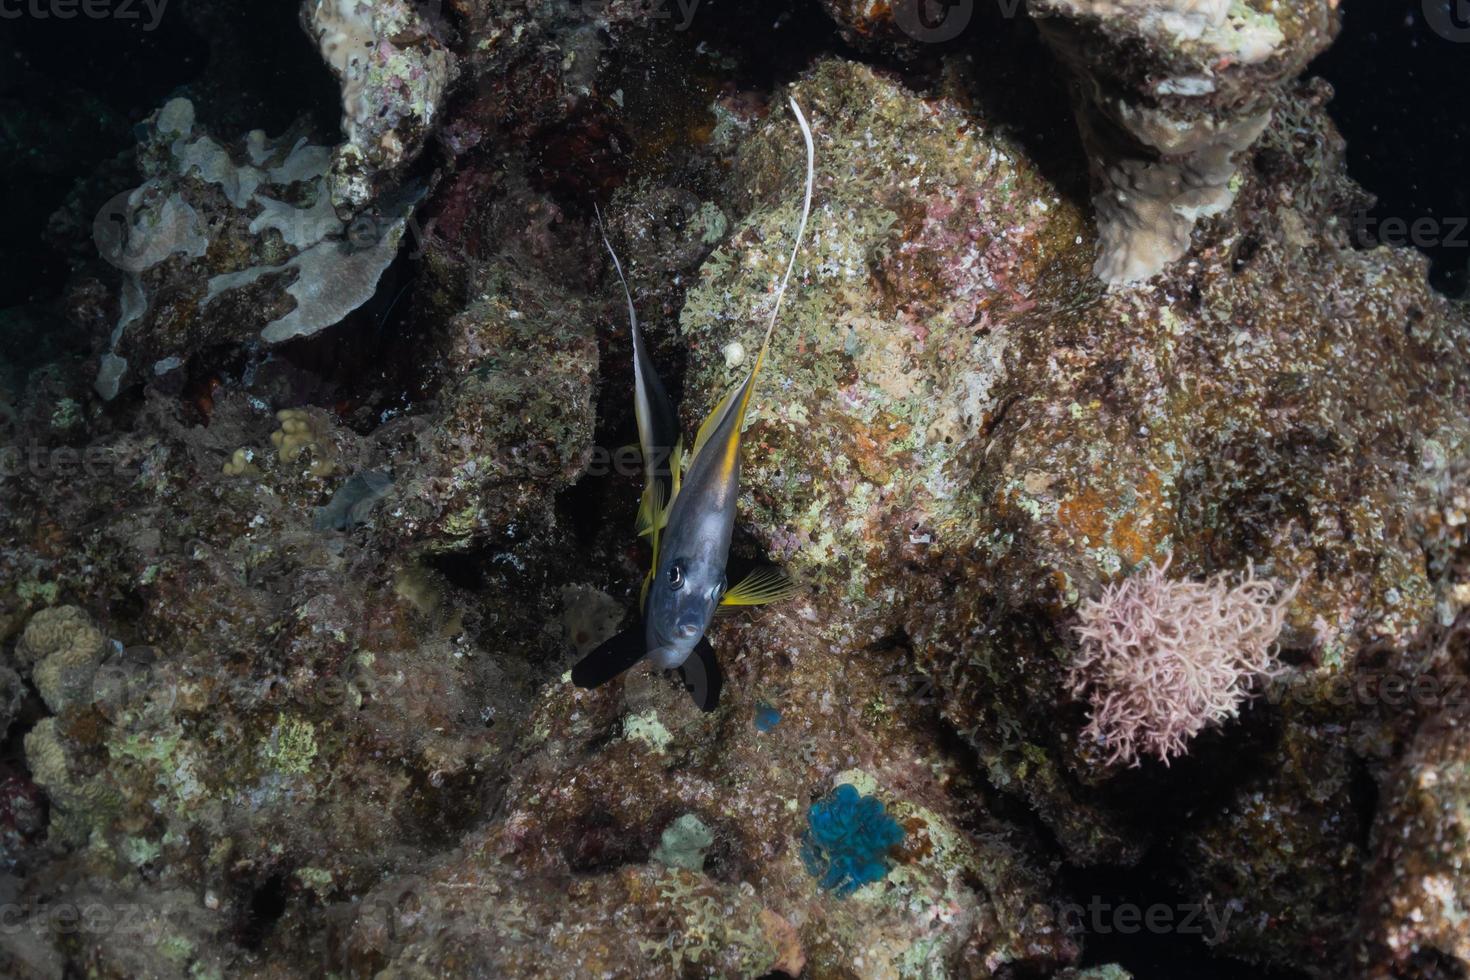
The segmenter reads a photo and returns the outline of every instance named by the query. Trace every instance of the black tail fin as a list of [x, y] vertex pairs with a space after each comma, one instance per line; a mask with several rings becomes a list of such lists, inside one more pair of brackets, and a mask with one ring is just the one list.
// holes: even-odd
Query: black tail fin
[[702, 638], [691, 655], [679, 669], [683, 685], [701, 711], [710, 712], [717, 708], [723, 683], [723, 677], [712, 646], [706, 638]]
[[644, 626], [640, 621], [632, 627], [617, 634], [597, 647], [574, 666], [571, 673], [573, 682], [579, 688], [595, 688], [613, 679], [636, 664], [646, 653]]

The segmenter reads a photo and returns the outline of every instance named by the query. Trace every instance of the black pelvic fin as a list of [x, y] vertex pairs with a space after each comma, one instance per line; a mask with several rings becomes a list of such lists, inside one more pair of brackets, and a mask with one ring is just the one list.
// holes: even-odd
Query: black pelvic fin
[[646, 653], [644, 629], [641, 622], [607, 640], [580, 660], [572, 669], [572, 681], [578, 688], [595, 688], [613, 679], [636, 664]]
[[679, 669], [683, 684], [700, 711], [712, 712], [718, 705], [723, 679], [713, 648], [707, 638], [702, 638], [691, 655]]

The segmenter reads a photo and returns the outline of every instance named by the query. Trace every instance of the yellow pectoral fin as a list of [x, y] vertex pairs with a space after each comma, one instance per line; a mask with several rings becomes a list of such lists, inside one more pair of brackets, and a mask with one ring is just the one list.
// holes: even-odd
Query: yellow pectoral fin
[[637, 534], [641, 537], [649, 535], [663, 525], [666, 512], [665, 502], [663, 498], [662, 484], [656, 480], [646, 486], [641, 498], [635, 524]]
[[649, 589], [655, 573], [655, 569], [651, 568], [644, 578], [641, 588], [639, 602], [640, 613], [646, 612], [646, 603]]
[[648, 490], [652, 488], [646, 488], [641, 499], [635, 522], [635, 528], [638, 536], [643, 537], [653, 532], [656, 515], [655, 504], [653, 496]]
[[765, 567], [754, 571], [739, 583], [727, 590], [721, 600], [721, 606], [751, 606], [768, 604], [792, 597], [799, 591], [799, 587], [783, 569], [772, 567]]

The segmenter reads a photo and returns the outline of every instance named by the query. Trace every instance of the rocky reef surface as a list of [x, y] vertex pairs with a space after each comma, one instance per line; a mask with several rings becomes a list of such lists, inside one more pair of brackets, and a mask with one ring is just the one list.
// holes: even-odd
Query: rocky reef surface
[[[13, 977], [189, 977], [1147, 977], [1153, 949], [1189, 970], [1272, 977], [1457, 977], [1470, 970], [1465, 715], [1470, 652], [1470, 312], [1428, 288], [1424, 258], [1408, 248], [1354, 248], [1349, 225], [1367, 197], [1347, 176], [1327, 85], [1300, 72], [1336, 31], [1336, 4], [1047, 1], [952, 32], [912, 7], [829, 2], [787, 9], [452, 0], [436, 12], [397, 0], [310, 0], [292, 17], [341, 99], [272, 136], [228, 110], [233, 63], [151, 106], [126, 150], [59, 200], [47, 235], [72, 263], [61, 298], [0, 311], [0, 904], [0, 972]], [[675, 679], [639, 668], [597, 691], [572, 686], [570, 665], [632, 619], [647, 553], [632, 532], [639, 493], [629, 328], [593, 208], [622, 256], [653, 354], [692, 428], [750, 368], [800, 213], [802, 151], [786, 96], [811, 119], [817, 165], [812, 218], [746, 429], [735, 562], [777, 561], [801, 584], [796, 599], [718, 620], [709, 635], [726, 675], [720, 708], [701, 713]], [[1245, 680], [1255, 696], [1193, 734], [1182, 757], [1119, 762], [1071, 680], [1082, 605], [1145, 569], [1164, 567], [1178, 581], [1256, 574], [1284, 603], [1270, 669]]]

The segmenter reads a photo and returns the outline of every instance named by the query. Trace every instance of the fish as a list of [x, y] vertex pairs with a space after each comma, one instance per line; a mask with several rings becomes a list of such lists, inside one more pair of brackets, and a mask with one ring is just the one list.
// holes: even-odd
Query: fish
[[[797, 587], [781, 569], [759, 568], [730, 588], [726, 576], [739, 490], [742, 429], [800, 249], [810, 211], [814, 181], [814, 147], [810, 127], [797, 102], [788, 100], [800, 128], [806, 151], [806, 179], [803, 203], [792, 251], [776, 296], [759, 352], [747, 377], [720, 400], [700, 427], [686, 460], [682, 453], [682, 440], [675, 435], [667, 504], [650, 520], [653, 560], [640, 597], [641, 621], [602, 643], [572, 668], [572, 683], [581, 688], [599, 687], [644, 659], [657, 669], [679, 671], [687, 690], [700, 710], [711, 711], [717, 706], [722, 683], [718, 662], [705, 633], [717, 612], [725, 608], [760, 605], [791, 597]], [[649, 362], [645, 375], [636, 355], [638, 336], [635, 330], [635, 384], [656, 377]], [[654, 417], [649, 384], [634, 398], [648, 401], [649, 419]], [[672, 437], [649, 426], [649, 444]], [[645, 438], [640, 417], [640, 442]]]

